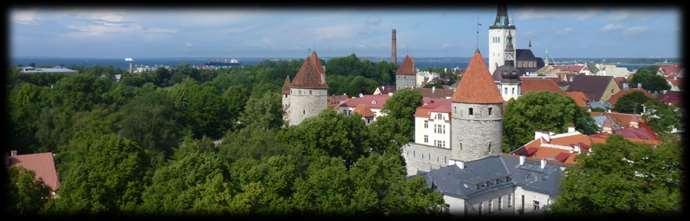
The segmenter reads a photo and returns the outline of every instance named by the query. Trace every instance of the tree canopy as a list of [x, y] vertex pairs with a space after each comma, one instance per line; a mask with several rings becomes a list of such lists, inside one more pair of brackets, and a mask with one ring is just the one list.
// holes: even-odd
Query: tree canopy
[[585, 110], [578, 107], [571, 98], [559, 94], [548, 92], [537, 92], [535, 93], [528, 93], [511, 102], [506, 105], [503, 124], [504, 124], [503, 142], [504, 152], [509, 152], [532, 140], [535, 131], [548, 131], [557, 133], [561, 133], [566, 131], [568, 127], [574, 127], [579, 131], [585, 134], [595, 133], [598, 129], [593, 120]]
[[608, 138], [605, 144], [596, 144], [592, 146], [592, 153], [585, 155], [579, 155], [575, 166], [567, 169], [561, 185], [561, 191], [552, 209], [554, 213], [573, 214], [585, 212], [589, 214], [636, 213], [657, 213], [680, 212], [681, 206], [680, 179], [680, 147], [678, 141], [667, 140], [655, 149], [645, 145], [632, 143], [619, 136], [615, 135]]
[[614, 105], [614, 109], [616, 112], [627, 113], [640, 114], [643, 110], [642, 105], [646, 102], [652, 99], [648, 97], [642, 92], [638, 91], [634, 91], [623, 96], [619, 98], [617, 102]]
[[658, 93], [664, 90], [669, 90], [670, 86], [663, 76], [661, 76], [656, 73], [658, 66], [651, 66], [638, 69], [636, 73], [632, 75], [630, 79], [630, 83], [631, 87], [637, 87], [638, 84], [641, 84], [642, 88], [649, 91]]

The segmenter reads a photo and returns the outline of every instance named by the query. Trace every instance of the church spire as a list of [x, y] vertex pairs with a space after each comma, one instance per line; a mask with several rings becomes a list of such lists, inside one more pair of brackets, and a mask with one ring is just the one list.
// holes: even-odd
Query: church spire
[[500, 3], [498, 6], [497, 10], [497, 14], [494, 23], [490, 28], [514, 28], [514, 26], [510, 21], [505, 3]]

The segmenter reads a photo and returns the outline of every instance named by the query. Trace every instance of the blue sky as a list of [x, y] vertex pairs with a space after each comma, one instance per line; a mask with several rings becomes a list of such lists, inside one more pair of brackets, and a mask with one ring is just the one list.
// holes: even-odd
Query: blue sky
[[[495, 17], [496, 8], [422, 9], [418, 10], [406, 9], [347, 9], [275, 10], [248, 8], [195, 10], [173, 9], [57, 9], [23, 8], [11, 10], [10, 33], [11, 57], [39, 56], [44, 57], [142, 58], [159, 57], [305, 57], [310, 49], [316, 50], [320, 56], [331, 57], [355, 53], [361, 56], [389, 56], [391, 29], [397, 28], [398, 57], [408, 54], [414, 57], [469, 57], [476, 46], [475, 34], [477, 19], [481, 25], [479, 35], [479, 49], [486, 53], [488, 27]], [[562, 9], [522, 7], [509, 9], [509, 14], [517, 29], [518, 48], [527, 48], [529, 40], [533, 42], [532, 49], [537, 56], [543, 56], [547, 49], [550, 57], [680, 57], [680, 12], [672, 8], [631, 9], [623, 8], [576, 8]]]

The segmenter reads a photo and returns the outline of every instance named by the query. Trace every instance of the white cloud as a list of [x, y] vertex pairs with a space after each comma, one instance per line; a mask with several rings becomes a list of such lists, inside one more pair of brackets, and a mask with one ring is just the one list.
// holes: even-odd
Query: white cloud
[[32, 10], [17, 10], [12, 13], [12, 21], [19, 24], [30, 25], [34, 25], [38, 24], [39, 18], [37, 15], [36, 11]]
[[627, 28], [624, 30], [624, 34], [630, 35], [634, 35], [646, 32], [650, 29], [649, 28], [645, 26], [636, 26]]
[[600, 27], [600, 31], [606, 32], [613, 31], [622, 30], [623, 28], [624, 27], [620, 24], [609, 23], [601, 28]]
[[317, 28], [313, 31], [317, 39], [322, 40], [349, 39], [353, 37], [353, 33], [355, 33], [355, 29], [353, 26], [349, 25], [339, 25], [335, 26], [329, 26]]
[[570, 33], [574, 31], [575, 30], [571, 27], [567, 27], [560, 29], [556, 31], [557, 34], [561, 34], [561, 35]]

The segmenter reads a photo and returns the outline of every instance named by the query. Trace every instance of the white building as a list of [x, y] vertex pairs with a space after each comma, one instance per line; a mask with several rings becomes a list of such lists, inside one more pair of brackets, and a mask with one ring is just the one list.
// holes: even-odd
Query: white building
[[595, 64], [595, 67], [599, 70], [593, 74], [597, 75], [608, 76], [618, 77], [622, 77], [627, 78], [632, 74], [627, 68], [623, 67], [618, 67], [614, 64]]
[[421, 71], [417, 70], [416, 77], [416, 87], [419, 88], [423, 87], [424, 84], [429, 82], [432, 80], [440, 77], [440, 74], [438, 73], [427, 71]]
[[516, 156], [504, 154], [490, 156], [480, 159], [442, 167], [419, 175], [425, 178], [430, 187], [443, 194], [444, 201], [448, 206], [449, 212], [454, 215], [470, 215], [501, 214], [505, 215], [516, 214], [530, 214], [541, 213], [553, 203], [559, 192], [562, 175], [565, 168], [562, 164], [554, 161], [540, 160], [536, 161], [527, 159], [523, 156]]
[[450, 115], [451, 109], [451, 100], [440, 98], [433, 98], [423, 97], [423, 105], [417, 108], [415, 114], [415, 135], [414, 139], [415, 143], [438, 147], [443, 148], [450, 149], [451, 123]]
[[73, 74], [78, 72], [77, 71], [72, 69], [67, 68], [63, 66], [55, 66], [51, 68], [37, 68], [30, 66], [20, 67], [20, 73], [25, 74], [47, 73]]

